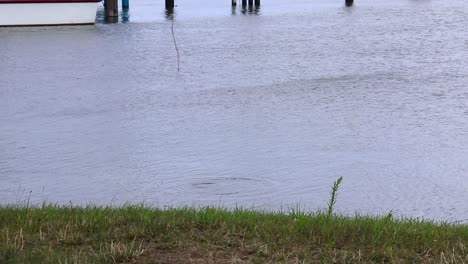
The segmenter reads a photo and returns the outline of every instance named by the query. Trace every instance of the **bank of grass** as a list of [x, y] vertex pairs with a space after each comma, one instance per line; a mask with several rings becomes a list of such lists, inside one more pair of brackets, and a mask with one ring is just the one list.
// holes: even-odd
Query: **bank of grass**
[[140, 205], [128, 205], [116, 208], [91, 206], [83, 207], [44, 205], [40, 208], [25, 206], [0, 206], [0, 263], [280, 263], [354, 263], [358, 262], [383, 263], [468, 263], [468, 226], [439, 223], [410, 219], [396, 221], [391, 213], [383, 217], [354, 216], [349, 217], [333, 214], [338, 190], [343, 178], [339, 177], [333, 184], [326, 211], [314, 213], [306, 213], [295, 210], [285, 213], [261, 212], [243, 209], [230, 211], [222, 208], [178, 208], [161, 210]]
[[0, 207], [0, 263], [226, 263], [346, 263], [362, 262], [391, 263], [468, 263], [468, 226], [426, 222], [418, 220], [394, 220], [391, 215], [383, 217], [354, 216], [350, 217], [331, 215], [326, 212], [312, 214], [293, 211], [287, 214], [240, 210], [230, 211], [218, 208], [183, 208], [162, 210], [143, 206], [129, 205], [117, 208], [107, 207], [69, 207], [47, 205], [33, 208], [19, 207]]

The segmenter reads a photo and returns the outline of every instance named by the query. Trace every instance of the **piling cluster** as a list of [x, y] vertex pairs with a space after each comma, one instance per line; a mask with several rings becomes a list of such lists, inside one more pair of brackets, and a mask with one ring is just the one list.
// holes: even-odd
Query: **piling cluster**
[[[118, 0], [104, 0], [105, 13], [106, 17], [117, 17], [118, 15]], [[250, 6], [254, 6], [259, 7], [260, 5], [260, 1], [262, 0], [231, 0], [232, 7], [237, 5], [237, 1], [241, 1], [241, 3], [243, 7]], [[174, 0], [165, 0], [165, 6], [166, 10], [171, 11], [175, 8]], [[129, 0], [122, 0], [122, 9], [126, 11], [129, 7]], [[349, 7], [353, 5], [354, 0], [345, 0], [345, 5]]]
[[[249, 6], [253, 6], [255, 3], [255, 6], [260, 6], [260, 0], [241, 0], [242, 2], [242, 6], [247, 6], [247, 1]], [[232, 0], [232, 6], [236, 6], [237, 4], [237, 0]]]
[[[116, 17], [118, 16], [118, 0], [104, 0], [105, 16], [109, 18]], [[129, 0], [122, 0], [121, 5], [123, 10], [128, 10], [129, 8]]]

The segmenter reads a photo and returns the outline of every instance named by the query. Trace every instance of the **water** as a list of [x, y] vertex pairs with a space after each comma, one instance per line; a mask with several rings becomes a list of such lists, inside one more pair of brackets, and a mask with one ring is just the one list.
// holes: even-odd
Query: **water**
[[359, 0], [352, 8], [344, 8], [344, 1], [293, 1], [263, 0], [260, 11], [243, 14], [240, 8], [231, 11], [230, 1], [177, 1], [174, 28], [180, 54], [179, 73], [171, 31], [171, 20], [166, 17], [162, 1], [133, 0], [129, 13], [122, 16], [118, 24], [106, 23], [100, 7], [97, 26], [28, 28], [1, 28], [0, 36], [0, 204], [46, 201], [63, 204], [119, 204], [125, 202], [143, 202], [158, 206], [201, 205], [244, 206], [270, 210], [299, 206], [309, 210], [326, 207], [332, 182], [340, 176], [344, 177], [337, 203], [339, 212], [381, 214], [392, 210], [399, 215], [451, 221], [468, 221], [468, 73], [468, 11], [464, 0], [414, 1]]

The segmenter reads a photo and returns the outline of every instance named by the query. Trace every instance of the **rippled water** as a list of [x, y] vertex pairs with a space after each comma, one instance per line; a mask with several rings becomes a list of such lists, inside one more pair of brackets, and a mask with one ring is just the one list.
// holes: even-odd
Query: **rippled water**
[[325, 208], [331, 183], [340, 176], [344, 177], [336, 207], [342, 212], [385, 213], [392, 209], [400, 215], [467, 222], [468, 210], [468, 8], [464, 0], [425, 1], [421, 0], [356, 0], [355, 7], [345, 8], [343, 1], [263, 0], [261, 10], [243, 13], [240, 7], [231, 11], [230, 1], [177, 1], [174, 28], [180, 54], [179, 73], [171, 32], [171, 20], [165, 17], [163, 1], [133, 0], [129, 14], [122, 14], [119, 24], [105, 23], [100, 8], [96, 27], [0, 28], [0, 204], [49, 201], [64, 204], [144, 202], [160, 206], [183, 205], [205, 205], [242, 206], [276, 210], [298, 205], [307, 209]]

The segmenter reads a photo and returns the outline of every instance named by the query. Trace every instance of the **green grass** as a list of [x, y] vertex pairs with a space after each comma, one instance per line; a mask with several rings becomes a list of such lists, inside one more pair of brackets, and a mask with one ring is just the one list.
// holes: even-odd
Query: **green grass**
[[287, 214], [239, 209], [231, 211], [221, 208], [178, 208], [161, 210], [140, 205], [129, 205], [117, 208], [92, 206], [82, 207], [45, 205], [40, 208], [25, 206], [0, 206], [0, 263], [354, 263], [358, 262], [379, 263], [468, 263], [468, 226], [409, 219], [396, 221], [391, 213], [383, 217], [356, 216], [348, 217], [334, 214], [334, 208], [339, 188], [343, 178], [339, 177], [333, 184], [326, 212], [306, 213], [294, 210]]
[[261, 212], [249, 210], [238, 210], [230, 211], [218, 208], [183, 208], [162, 210], [143, 206], [130, 205], [117, 208], [107, 207], [64, 207], [47, 205], [37, 208], [8, 206], [0, 207], [0, 263], [207, 263], [348, 263], [363, 262], [386, 263], [468, 263], [468, 226], [427, 222], [419, 220], [396, 220], [390, 215], [383, 217], [358, 216], [350, 217], [331, 215], [327, 212], [311, 214], [294, 211], [288, 214]]

